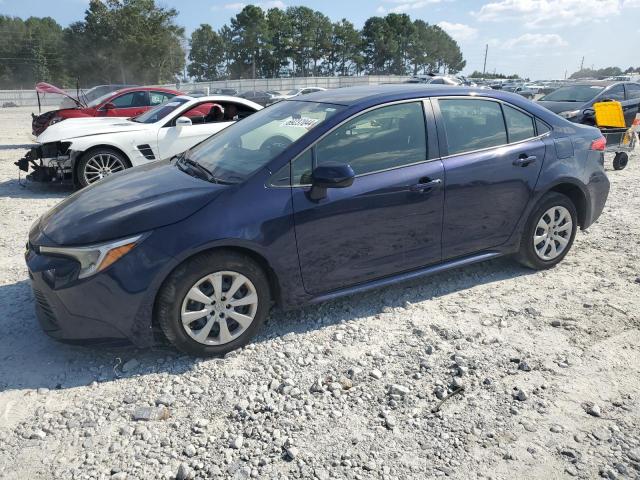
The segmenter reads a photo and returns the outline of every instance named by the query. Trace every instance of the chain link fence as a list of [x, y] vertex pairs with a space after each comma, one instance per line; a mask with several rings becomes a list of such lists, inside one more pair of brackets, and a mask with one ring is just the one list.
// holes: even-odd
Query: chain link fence
[[[216, 89], [225, 88], [233, 88], [240, 93], [253, 90], [264, 91], [274, 91], [285, 92], [292, 89], [308, 87], [337, 88], [364, 85], [373, 85], [391, 83], [401, 83], [406, 81], [411, 77], [390, 75], [382, 75], [378, 76], [330, 77], [300, 77], [284, 78], [227, 80], [178, 84], [167, 84], [162, 86], [170, 88], [175, 88], [186, 93], [196, 92], [201, 93], [214, 93]], [[19, 106], [38, 106], [38, 101], [35, 90], [0, 90], [0, 107]], [[52, 94], [41, 94], [40, 98], [42, 107], [58, 106], [61, 102], [60, 96]], [[72, 96], [77, 96], [76, 89], [69, 89], [65, 91]]]

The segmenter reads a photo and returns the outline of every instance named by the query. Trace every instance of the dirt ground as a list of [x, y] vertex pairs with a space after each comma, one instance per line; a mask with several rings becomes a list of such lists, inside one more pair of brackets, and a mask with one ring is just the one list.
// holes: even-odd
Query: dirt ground
[[[587, 231], [578, 233], [571, 253], [557, 268], [543, 272], [529, 271], [504, 258], [428, 278], [287, 313], [274, 311], [262, 335], [250, 346], [223, 359], [199, 360], [184, 357], [167, 347], [148, 349], [68, 346], [48, 339], [37, 324], [23, 254], [29, 227], [36, 218], [72, 192], [60, 185], [19, 184], [15, 162], [25, 151], [10, 146], [31, 143], [29, 108], [0, 109], [0, 479], [137, 478], [347, 478], [422, 479], [440, 476], [456, 478], [640, 478], [640, 155], [634, 154], [627, 169], [615, 172], [606, 158], [612, 192], [600, 220]], [[459, 385], [466, 387], [432, 414], [441, 397]], [[163, 414], [151, 421], [139, 420], [144, 407]]]

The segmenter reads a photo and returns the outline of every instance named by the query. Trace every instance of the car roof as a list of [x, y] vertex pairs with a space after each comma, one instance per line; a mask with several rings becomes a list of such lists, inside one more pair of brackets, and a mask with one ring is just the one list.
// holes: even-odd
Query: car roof
[[154, 91], [170, 93], [178, 95], [182, 94], [179, 91], [162, 87], [129, 87], [120, 89], [110, 92], [114, 95], [118, 94], [134, 92], [139, 91]]
[[506, 91], [462, 86], [422, 84], [384, 84], [384, 85], [348, 87], [316, 92], [308, 94], [303, 97], [295, 97], [283, 101], [292, 102], [313, 102], [342, 105], [347, 107], [345, 116], [361, 110], [390, 102], [425, 98], [430, 97], [454, 97], [458, 96], [465, 97], [472, 96], [481, 99], [492, 99], [507, 102], [525, 110], [547, 121], [551, 121], [555, 114], [542, 106], [528, 100], [516, 93]]
[[617, 83], [623, 83], [625, 82], [617, 81], [595, 80], [591, 80], [593, 81], [580, 81], [575, 83], [564, 85], [565, 86], [596, 86], [607, 87], [613, 85]]
[[305, 96], [304, 100], [294, 99], [289, 101], [308, 101], [337, 104], [347, 106], [353, 106], [363, 103], [369, 103], [373, 100], [379, 100], [379, 103], [390, 101], [423, 97], [468, 94], [472, 92], [479, 92], [478, 88], [436, 84], [383, 84], [378, 85], [347, 87], [314, 92]]

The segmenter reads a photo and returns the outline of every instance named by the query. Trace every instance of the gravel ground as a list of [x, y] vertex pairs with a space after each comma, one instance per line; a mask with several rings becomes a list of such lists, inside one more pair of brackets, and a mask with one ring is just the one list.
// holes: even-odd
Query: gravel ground
[[[74, 347], [50, 341], [38, 328], [22, 254], [29, 227], [37, 217], [71, 192], [56, 185], [18, 185], [15, 161], [23, 151], [2, 148], [0, 158], [0, 479], [133, 479], [286, 478], [421, 479], [443, 476], [455, 478], [640, 478], [640, 168], [636, 154], [625, 171], [611, 171], [611, 158], [606, 159], [613, 188], [601, 220], [586, 232], [579, 232], [571, 254], [552, 271], [533, 272], [502, 259], [292, 312], [274, 312], [261, 336], [251, 345], [222, 359], [202, 360], [185, 357], [166, 347], [142, 351], [129, 347]], [[0, 145], [28, 143], [29, 109], [0, 109]], [[435, 412], [440, 399], [458, 391]]]

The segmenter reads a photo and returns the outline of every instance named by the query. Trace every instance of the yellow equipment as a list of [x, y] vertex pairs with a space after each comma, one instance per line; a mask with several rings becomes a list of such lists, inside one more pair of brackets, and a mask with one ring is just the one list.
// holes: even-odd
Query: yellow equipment
[[621, 103], [617, 101], [608, 101], [606, 102], [599, 102], [594, 104], [593, 106], [595, 113], [596, 126], [600, 127], [625, 128], [626, 125]]

